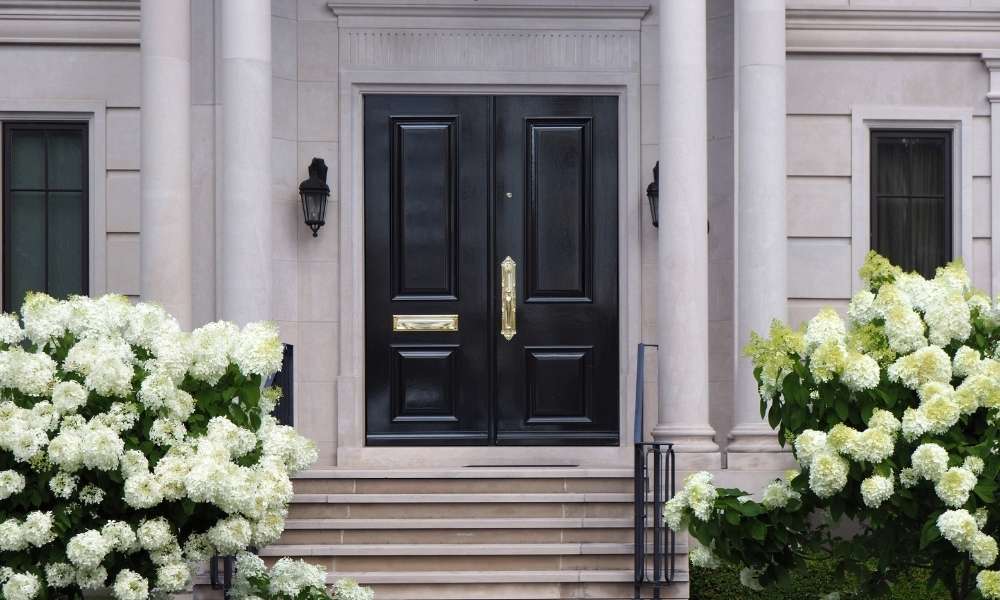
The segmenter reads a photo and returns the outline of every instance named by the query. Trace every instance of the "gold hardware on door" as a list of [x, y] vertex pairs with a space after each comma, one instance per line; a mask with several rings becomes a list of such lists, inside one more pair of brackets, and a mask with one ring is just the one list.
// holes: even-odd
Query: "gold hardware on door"
[[508, 255], [501, 263], [501, 333], [509, 342], [516, 334], [516, 262]]
[[458, 332], [458, 314], [445, 314], [429, 315], [393, 315], [393, 332], [402, 332], [437, 331], [446, 332]]

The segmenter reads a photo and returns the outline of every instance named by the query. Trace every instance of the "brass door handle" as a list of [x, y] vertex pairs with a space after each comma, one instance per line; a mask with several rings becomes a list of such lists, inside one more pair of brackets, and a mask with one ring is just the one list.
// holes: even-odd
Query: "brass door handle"
[[508, 255], [501, 263], [500, 267], [501, 301], [501, 333], [509, 342], [516, 334], [516, 262]]

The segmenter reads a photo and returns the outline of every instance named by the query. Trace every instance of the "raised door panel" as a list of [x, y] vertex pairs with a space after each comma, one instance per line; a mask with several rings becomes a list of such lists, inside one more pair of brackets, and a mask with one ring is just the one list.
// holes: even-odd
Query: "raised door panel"
[[495, 440], [499, 444], [538, 445], [617, 445], [619, 437], [618, 256], [617, 99], [613, 97], [535, 96], [505, 96], [496, 98], [496, 195], [497, 199], [494, 276], [498, 278], [499, 260], [509, 255], [516, 264], [516, 334], [510, 339], [494, 334], [497, 359]]
[[488, 251], [486, 242], [489, 170], [489, 97], [480, 96], [425, 96], [373, 95], [365, 97], [364, 164], [365, 246], [366, 424], [368, 445], [401, 445], [488, 444], [491, 394], [483, 382], [490, 380]]

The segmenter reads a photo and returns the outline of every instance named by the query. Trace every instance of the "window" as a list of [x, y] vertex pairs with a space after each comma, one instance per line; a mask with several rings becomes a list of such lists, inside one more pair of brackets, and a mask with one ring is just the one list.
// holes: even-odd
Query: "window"
[[933, 276], [935, 269], [952, 260], [952, 140], [950, 131], [906, 130], [872, 130], [871, 135], [871, 244], [873, 249], [908, 271], [914, 270], [927, 277]]
[[18, 311], [27, 291], [43, 291], [57, 297], [88, 293], [88, 166], [86, 124], [69, 122], [52, 123], [14, 122], [3, 125], [3, 310]]

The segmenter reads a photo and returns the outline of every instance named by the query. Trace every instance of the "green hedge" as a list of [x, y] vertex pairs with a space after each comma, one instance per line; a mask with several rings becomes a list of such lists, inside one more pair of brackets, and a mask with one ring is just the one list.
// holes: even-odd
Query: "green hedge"
[[[833, 570], [820, 562], [805, 573], [795, 575], [791, 583], [779, 590], [775, 589], [762, 592], [754, 592], [739, 584], [738, 569], [732, 568], [723, 568], [715, 570], [693, 569], [691, 576], [691, 600], [813, 600], [824, 594], [839, 590]], [[949, 595], [943, 590], [926, 590], [924, 577], [918, 573], [912, 577], [898, 583], [887, 600], [947, 600]]]

